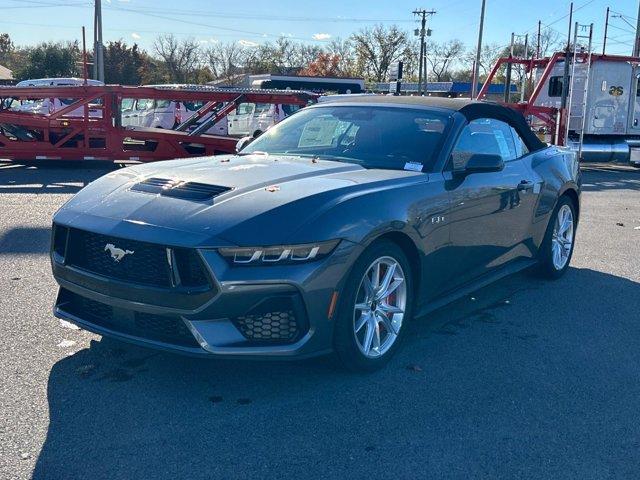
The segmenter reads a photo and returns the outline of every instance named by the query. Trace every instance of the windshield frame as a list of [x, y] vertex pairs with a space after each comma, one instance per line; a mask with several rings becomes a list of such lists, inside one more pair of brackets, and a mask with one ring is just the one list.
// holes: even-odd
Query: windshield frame
[[[440, 117], [444, 123], [444, 127], [430, 157], [422, 160], [423, 173], [433, 173], [441, 163], [441, 157], [443, 153], [443, 147], [447, 144], [447, 140], [450, 136], [454, 124], [455, 112], [450, 109], [432, 106], [375, 102], [360, 103], [340, 101], [336, 102], [319, 103], [305, 107], [279, 122], [274, 128], [298, 118], [298, 114], [306, 111], [320, 109], [349, 107], [382, 109], [386, 110], [397, 109], [405, 111], [428, 112]], [[357, 164], [366, 168], [401, 171], [410, 169], [404, 168], [389, 168], [368, 166], [354, 158], [344, 157], [293, 153], [289, 154], [278, 152], [270, 155], [284, 155], [293, 157], [308, 158], [315, 157], [321, 159]], [[255, 151], [252, 148], [254, 141], [245, 148], [240, 153], [244, 155], [258, 154], [266, 153], [257, 145]]]

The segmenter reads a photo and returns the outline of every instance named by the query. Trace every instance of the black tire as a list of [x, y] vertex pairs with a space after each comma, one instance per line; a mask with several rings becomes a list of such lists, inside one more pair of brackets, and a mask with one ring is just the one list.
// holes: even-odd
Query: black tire
[[[557, 279], [564, 275], [570, 264], [575, 244], [575, 235], [578, 218], [576, 212], [576, 208], [572, 199], [563, 194], [559, 199], [557, 204], [551, 216], [545, 235], [544, 239], [538, 253], [538, 263], [536, 271], [539, 276], [549, 279]], [[559, 210], [566, 205], [571, 209], [573, 220], [573, 240], [571, 244], [568, 258], [563, 267], [559, 269], [554, 265], [552, 245], [553, 234]]]
[[[334, 334], [334, 350], [342, 365], [349, 370], [363, 372], [374, 371], [384, 366], [399, 348], [406, 332], [408, 323], [412, 317], [414, 300], [413, 281], [411, 267], [402, 249], [394, 242], [387, 240], [379, 240], [370, 245], [361, 255], [355, 263], [348, 277], [341, 295], [336, 316], [336, 324]], [[404, 274], [406, 285], [406, 304], [401, 327], [394, 342], [386, 352], [377, 358], [372, 358], [365, 356], [358, 346], [354, 329], [354, 310], [359, 288], [363, 277], [373, 262], [382, 257], [391, 257], [400, 265]]]

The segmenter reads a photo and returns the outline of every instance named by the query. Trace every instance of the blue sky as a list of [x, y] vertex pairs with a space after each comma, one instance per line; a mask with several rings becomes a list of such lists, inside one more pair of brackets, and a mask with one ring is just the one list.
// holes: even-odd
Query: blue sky
[[[307, 42], [321, 44], [337, 37], [347, 38], [353, 31], [377, 23], [396, 24], [410, 32], [416, 26], [411, 11], [418, 6], [438, 11], [430, 21], [434, 42], [458, 38], [471, 48], [476, 41], [481, 0], [430, 0], [420, 5], [414, 0], [323, 0], [316, 2], [293, 0], [228, 1], [166, 0], [103, 0], [103, 22], [106, 41], [121, 38], [130, 43], [136, 42], [145, 49], [151, 50], [154, 38], [160, 33], [173, 33], [180, 37], [194, 37], [205, 45], [219, 41], [233, 41], [251, 45], [274, 39], [282, 35]], [[9, 33], [16, 44], [31, 44], [46, 40], [79, 39], [81, 26], [87, 26], [87, 39], [91, 37], [93, 5], [91, 0], [0, 0], [0, 31]], [[566, 32], [568, 21], [567, 15], [570, 2], [562, 0], [487, 0], [485, 39], [487, 43], [507, 44], [512, 30], [518, 34], [535, 33], [538, 20], [561, 32]], [[607, 51], [611, 53], [630, 53], [633, 37], [633, 28], [638, 8], [638, 0], [578, 0], [574, 2], [576, 10], [575, 20], [585, 23], [595, 23], [595, 47], [601, 49], [606, 6], [611, 6], [620, 17], [612, 17]]]

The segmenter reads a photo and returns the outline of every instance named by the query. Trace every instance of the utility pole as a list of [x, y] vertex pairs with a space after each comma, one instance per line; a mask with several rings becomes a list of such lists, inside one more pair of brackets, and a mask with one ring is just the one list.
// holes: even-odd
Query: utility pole
[[102, 20], [101, 0], [95, 0], [94, 17], [94, 55], [93, 78], [104, 82], [104, 62], [103, 43]]
[[542, 23], [539, 19], [538, 24], [537, 39], [536, 54], [535, 58], [539, 60], [541, 53], [541, 25]]
[[476, 56], [472, 78], [471, 93], [471, 99], [476, 98], [477, 94], [477, 84], [479, 80], [480, 56], [481, 58], [482, 42], [484, 21], [486, 2], [486, 0], [482, 0], [481, 9], [478, 37]]
[[640, 56], [640, 1], [639, 3], [638, 14], [637, 18], [636, 29], [634, 47], [633, 52], [633, 56], [636, 57]]
[[514, 49], [515, 33], [512, 32], [511, 37], [509, 58], [509, 62], [507, 64], [506, 69], [505, 82], [504, 101], [506, 104], [510, 102], [512, 65], [511, 59], [513, 58], [514, 54]]
[[606, 16], [604, 32], [603, 47], [603, 55], [605, 55], [606, 51], [607, 36], [608, 32], [609, 19], [610, 11], [610, 7], [607, 7], [606, 12]]
[[[520, 102], [524, 102], [526, 90], [527, 82], [526, 68], [524, 67], [522, 68], [521, 85], [521, 89]], [[528, 44], [528, 34], [525, 34], [524, 51], [524, 59], [527, 60], [529, 59]]]
[[421, 28], [414, 31], [415, 35], [420, 37], [419, 73], [418, 86], [418, 95], [422, 95], [423, 76], [424, 78], [424, 89], [426, 93], [426, 79], [427, 75], [426, 60], [426, 48], [425, 37], [431, 35], [431, 30], [426, 28], [426, 24], [427, 16], [435, 15], [436, 11], [432, 10], [428, 11], [424, 9], [417, 9], [411, 12], [421, 18]]
[[570, 5], [569, 21], [568, 34], [567, 39], [567, 43], [565, 49], [564, 66], [562, 87], [561, 102], [561, 109], [566, 109], [567, 105], [567, 99], [569, 88], [569, 69], [571, 46], [571, 39], [573, 12], [573, 1]]

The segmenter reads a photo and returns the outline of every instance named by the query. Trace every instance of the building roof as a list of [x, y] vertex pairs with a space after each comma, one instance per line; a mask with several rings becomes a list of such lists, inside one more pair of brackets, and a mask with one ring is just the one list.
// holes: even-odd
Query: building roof
[[0, 80], [13, 80], [14, 78], [11, 70], [4, 66], [0, 65]]

